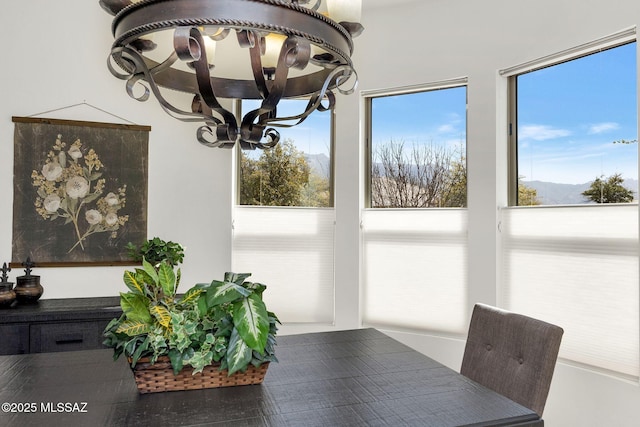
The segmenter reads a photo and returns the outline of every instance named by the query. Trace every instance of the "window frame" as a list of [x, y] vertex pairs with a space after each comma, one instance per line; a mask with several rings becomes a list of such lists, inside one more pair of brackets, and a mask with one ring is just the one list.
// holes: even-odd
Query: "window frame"
[[[379, 209], [371, 207], [372, 191], [372, 178], [373, 152], [372, 129], [373, 122], [372, 117], [372, 104], [374, 99], [378, 98], [401, 95], [405, 95], [453, 88], [464, 87], [466, 96], [465, 101], [465, 163], [468, 158], [468, 141], [467, 137], [468, 133], [468, 77], [460, 77], [451, 79], [431, 82], [423, 84], [392, 88], [362, 91], [361, 94], [364, 101], [364, 117], [365, 121], [364, 134], [365, 159], [364, 160], [364, 205], [365, 209]], [[409, 208], [398, 208], [401, 209], [447, 209], [445, 208]]]
[[634, 26], [595, 40], [505, 69], [499, 71], [500, 76], [507, 78], [507, 143], [508, 169], [507, 202], [509, 207], [519, 207], [518, 202], [518, 117], [517, 105], [518, 101], [517, 86], [517, 80], [518, 76], [582, 58], [594, 54], [635, 42], [637, 43], [636, 27]]

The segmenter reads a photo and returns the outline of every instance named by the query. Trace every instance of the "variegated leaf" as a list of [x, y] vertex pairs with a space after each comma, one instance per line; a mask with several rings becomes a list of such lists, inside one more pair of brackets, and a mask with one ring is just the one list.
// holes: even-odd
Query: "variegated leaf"
[[175, 294], [176, 280], [176, 276], [172, 267], [168, 263], [162, 262], [158, 270], [158, 279], [161, 286], [165, 295], [169, 296], [173, 296]]
[[145, 323], [152, 323], [152, 318], [148, 308], [148, 300], [144, 295], [130, 292], [126, 293], [121, 293], [120, 304], [124, 314], [129, 321], [137, 321]]
[[150, 308], [150, 312], [163, 327], [168, 328], [171, 322], [171, 315], [169, 311], [166, 307], [159, 305], [155, 305]]
[[227, 282], [233, 282], [239, 285], [241, 285], [244, 281], [246, 279], [251, 276], [251, 273], [241, 273], [225, 272], [224, 277], [224, 281]]
[[203, 291], [203, 289], [193, 288], [192, 288], [186, 292], [183, 296], [180, 301], [180, 303], [189, 303], [199, 298]]
[[153, 278], [149, 276], [145, 270], [137, 268], [135, 271], [135, 275], [136, 281], [144, 288], [146, 284], [147, 286], [151, 285], [155, 286], [155, 282]]
[[157, 272], [154, 266], [147, 261], [144, 257], [142, 261], [143, 269], [151, 279], [152, 279], [153, 283], [158, 283], [159, 280]]
[[116, 329], [116, 333], [123, 333], [129, 336], [134, 336], [143, 334], [149, 332], [151, 328], [149, 324], [144, 322], [136, 321], [125, 321]]
[[269, 331], [269, 322], [268, 313], [265, 304], [258, 295], [253, 294], [234, 304], [233, 309], [233, 320], [238, 332], [246, 344], [252, 349], [262, 353], [266, 344]]
[[252, 350], [242, 339], [235, 328], [234, 329], [231, 334], [229, 345], [227, 350], [226, 359], [229, 376], [238, 371], [244, 370], [251, 360], [252, 356]]
[[251, 290], [255, 293], [259, 295], [262, 295], [265, 290], [266, 290], [267, 286], [260, 283], [254, 282], [244, 282], [243, 286]]
[[231, 282], [227, 282], [213, 281], [207, 289], [206, 299], [208, 307], [212, 307], [218, 305], [234, 301], [238, 299], [249, 295], [250, 291], [235, 283]]
[[138, 281], [134, 272], [129, 271], [125, 271], [123, 280], [124, 280], [125, 285], [132, 291], [136, 293], [143, 294], [144, 292], [142, 286]]

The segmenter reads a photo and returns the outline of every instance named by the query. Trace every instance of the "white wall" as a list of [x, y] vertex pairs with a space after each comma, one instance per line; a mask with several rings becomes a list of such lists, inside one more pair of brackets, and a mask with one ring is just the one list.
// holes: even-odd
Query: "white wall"
[[[0, 21], [0, 31], [3, 41], [3, 60], [0, 69], [0, 189], [2, 200], [0, 211], [0, 264], [11, 260], [13, 172], [13, 116], [27, 116], [84, 102], [141, 125], [150, 125], [149, 154], [148, 237], [157, 236], [186, 245], [186, 257], [183, 266], [183, 287], [217, 278], [230, 268], [231, 220], [231, 151], [206, 148], [195, 140], [196, 125], [182, 123], [166, 115], [153, 98], [143, 104], [127, 97], [124, 82], [110, 75], [105, 62], [113, 39], [111, 32], [111, 17], [100, 8], [97, 0], [33, 0], [6, 3]], [[126, 289], [122, 282], [123, 267], [87, 268], [36, 268], [33, 274], [39, 274], [45, 290], [43, 298], [53, 298], [116, 295]], [[78, 107], [37, 116], [66, 119], [124, 123], [118, 119], [82, 104]], [[13, 279], [23, 272], [16, 267], [9, 275]]]
[[[640, 20], [640, 2], [627, 0], [611, 3], [598, 1], [554, 0], [523, 1], [503, 0], [468, 1], [458, 0], [415, 1], [397, 7], [394, 2], [363, 13], [364, 34], [357, 40], [356, 55], [361, 91], [416, 85], [464, 76], [468, 76], [468, 150], [469, 268], [470, 292], [468, 298], [469, 312], [474, 302], [497, 303], [496, 286], [499, 282], [499, 249], [496, 224], [497, 208], [506, 204], [506, 120], [505, 106], [506, 82], [497, 74], [499, 70], [585, 43], [638, 24]], [[547, 426], [635, 426], [640, 424], [640, 390], [636, 382], [631, 383], [559, 362], [544, 416]], [[443, 337], [387, 331], [395, 337], [457, 370], [460, 366], [464, 341]], [[338, 136], [343, 137], [362, 116], [351, 99], [347, 102], [338, 101]], [[338, 181], [337, 198], [353, 210], [362, 190], [356, 178], [348, 181]], [[342, 147], [342, 155], [337, 158], [338, 177], [352, 173], [350, 168], [358, 163], [359, 147]], [[354, 269], [359, 257], [348, 248], [340, 262]], [[337, 214], [353, 225], [356, 214]], [[337, 274], [337, 287], [347, 287]], [[337, 145], [354, 144], [353, 140], [339, 141]], [[338, 246], [337, 254], [346, 249]], [[345, 206], [337, 204], [339, 211]]]

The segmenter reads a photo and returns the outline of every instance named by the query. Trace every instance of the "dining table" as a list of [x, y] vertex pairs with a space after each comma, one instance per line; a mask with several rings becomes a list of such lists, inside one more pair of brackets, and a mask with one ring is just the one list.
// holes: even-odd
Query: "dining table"
[[285, 426], [437, 426], [543, 426], [543, 420], [533, 411], [473, 381], [429, 357], [372, 328], [277, 336], [276, 362], [270, 363], [263, 384], [208, 389], [139, 394], [128, 361], [124, 357], [114, 361], [112, 349], [0, 356], [0, 426], [7, 426]]

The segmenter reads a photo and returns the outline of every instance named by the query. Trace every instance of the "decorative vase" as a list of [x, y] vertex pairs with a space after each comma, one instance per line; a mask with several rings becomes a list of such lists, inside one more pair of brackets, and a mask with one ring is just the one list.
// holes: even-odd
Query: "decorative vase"
[[32, 304], [36, 303], [43, 293], [43, 288], [40, 282], [40, 276], [34, 275], [17, 276], [17, 284], [14, 289], [18, 303], [25, 304]]
[[151, 364], [149, 358], [142, 358], [132, 369], [138, 390], [140, 394], [173, 391], [178, 391], [235, 386], [262, 384], [269, 365], [268, 361], [257, 367], [250, 364], [244, 372], [236, 372], [229, 377], [227, 370], [219, 370], [219, 364], [206, 365], [202, 372], [193, 375], [193, 368], [187, 365], [175, 376], [169, 358], [165, 356], [160, 356], [155, 364]]
[[0, 308], [7, 308], [11, 306], [16, 299], [16, 294], [13, 289], [13, 282], [0, 282]]

